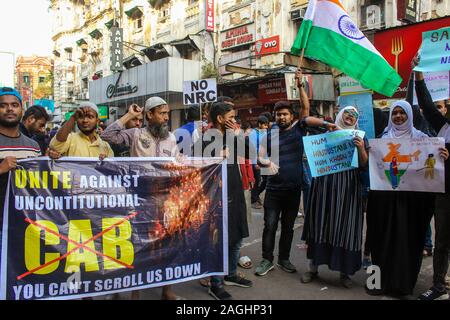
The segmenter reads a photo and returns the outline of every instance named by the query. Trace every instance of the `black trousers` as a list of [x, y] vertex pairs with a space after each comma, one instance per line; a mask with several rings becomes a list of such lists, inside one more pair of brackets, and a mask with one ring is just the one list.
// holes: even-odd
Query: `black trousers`
[[260, 169], [256, 169], [256, 165], [253, 165], [253, 171], [255, 179], [255, 183], [254, 187], [251, 191], [251, 202], [254, 203], [259, 200], [260, 195], [265, 189], [267, 181], [267, 176], [265, 175], [261, 175], [261, 171]]
[[275, 239], [279, 221], [281, 220], [281, 233], [279, 243], [279, 260], [288, 260], [290, 255], [291, 246], [294, 232], [293, 228], [298, 212], [300, 201], [301, 190], [277, 191], [267, 190], [265, 195], [264, 206], [264, 226], [262, 246], [263, 258], [273, 262], [274, 254]]
[[434, 271], [433, 282], [434, 286], [441, 291], [445, 290], [445, 278], [448, 270], [449, 264], [450, 238], [450, 194], [448, 193], [443, 195], [438, 195], [436, 198], [436, 205], [434, 217], [435, 221], [435, 248], [433, 256], [433, 267]]

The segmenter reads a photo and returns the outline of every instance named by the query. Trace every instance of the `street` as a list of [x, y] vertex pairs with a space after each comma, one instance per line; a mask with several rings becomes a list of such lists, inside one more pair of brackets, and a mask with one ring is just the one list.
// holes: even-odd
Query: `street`
[[[364, 287], [367, 276], [363, 268], [353, 276], [354, 286], [351, 290], [341, 286], [339, 280], [339, 273], [328, 270], [327, 266], [320, 266], [319, 271], [319, 278], [311, 283], [303, 285], [300, 281], [300, 274], [308, 270], [308, 266], [306, 258], [306, 251], [301, 240], [301, 235], [303, 227], [303, 218], [297, 218], [295, 226], [294, 238], [291, 253], [291, 261], [297, 268], [297, 273], [288, 273], [280, 269], [275, 264], [275, 269], [269, 272], [266, 276], [261, 277], [254, 275], [254, 269], [261, 259], [261, 246], [263, 226], [263, 210], [253, 210], [253, 222], [249, 223], [250, 237], [245, 239], [241, 251], [242, 255], [246, 255], [251, 258], [254, 266], [251, 270], [238, 267], [238, 271], [254, 282], [252, 288], [241, 288], [227, 285], [225, 289], [232, 295], [234, 300], [391, 300], [396, 298], [381, 296], [370, 296], [366, 294]], [[208, 293], [207, 288], [202, 287], [197, 280], [174, 285], [174, 289], [177, 294], [189, 300], [214, 300]], [[414, 291], [414, 295], [408, 298], [415, 299], [429, 288], [432, 282], [432, 256], [423, 259], [422, 269]], [[161, 288], [142, 290], [140, 299], [156, 300], [160, 299]], [[274, 255], [276, 264], [280, 226], [279, 227]], [[120, 299], [130, 299], [130, 293], [120, 293]], [[98, 299], [104, 299], [104, 297], [99, 297]]]

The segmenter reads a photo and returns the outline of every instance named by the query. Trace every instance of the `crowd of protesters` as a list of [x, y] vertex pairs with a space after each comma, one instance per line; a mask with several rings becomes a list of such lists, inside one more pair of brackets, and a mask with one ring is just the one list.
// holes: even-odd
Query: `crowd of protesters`
[[[311, 179], [302, 140], [305, 135], [344, 129], [357, 129], [360, 116], [354, 106], [340, 106], [333, 122], [310, 116], [310, 106], [299, 69], [297, 73], [297, 85], [300, 91], [300, 108], [294, 108], [291, 103], [284, 101], [276, 102], [273, 113], [259, 114], [254, 129], [250, 123], [239, 123], [231, 97], [220, 97], [217, 102], [201, 107], [195, 104], [187, 110], [187, 124], [171, 133], [169, 129], [170, 105], [160, 97], [149, 98], [143, 107], [133, 104], [120, 119], [106, 127], [101, 127], [97, 105], [88, 102], [83, 103], [61, 127], [51, 130], [45, 130], [49, 116], [43, 107], [33, 106], [25, 110], [19, 93], [12, 88], [0, 87], [0, 177], [2, 184], [0, 204], [3, 208], [8, 172], [16, 168], [17, 159], [47, 155], [57, 160], [60, 156], [79, 157], [174, 157], [180, 161], [185, 157], [207, 150], [212, 142], [211, 136], [220, 137], [219, 145], [210, 156], [227, 158], [228, 218], [228, 275], [224, 277], [214, 276], [201, 282], [215, 299], [228, 300], [232, 298], [224, 286], [252, 287], [253, 283], [237, 272], [238, 265], [248, 269], [253, 268], [256, 275], [262, 277], [274, 269], [276, 232], [280, 223], [281, 228], [276, 265], [290, 274], [298, 271], [290, 257], [295, 222], [302, 198], [305, 217], [302, 239], [306, 244], [309, 269], [300, 276], [301, 283], [310, 283], [319, 277], [319, 267], [323, 265], [339, 273], [341, 284], [347, 288], [353, 287], [351, 276], [363, 267], [367, 268], [371, 264], [379, 266], [382, 275], [380, 288], [366, 288], [367, 294], [403, 296], [412, 294], [420, 271], [423, 255], [433, 255], [434, 276], [431, 289], [419, 296], [421, 300], [448, 299], [446, 277], [449, 262], [450, 232], [450, 163], [448, 150], [450, 146], [450, 121], [446, 116], [448, 101], [433, 102], [420, 72], [416, 72], [415, 81], [410, 84], [409, 93], [415, 85], [419, 106], [410, 105], [413, 100], [392, 102], [388, 118], [374, 108], [374, 120], [377, 137], [395, 139], [437, 136], [445, 138], [446, 148], [440, 149], [440, 155], [445, 161], [446, 193], [368, 191], [369, 140], [355, 137], [354, 144], [358, 153], [359, 168]], [[252, 209], [264, 210], [264, 229], [262, 235], [261, 261], [255, 267], [250, 258], [240, 254], [243, 239], [249, 236]], [[171, 286], [164, 286], [162, 299], [183, 299], [173, 292]], [[433, 253], [430, 232], [430, 223], [433, 216], [435, 224], [435, 247]], [[366, 241], [363, 245], [364, 219], [367, 225]], [[139, 298], [139, 292], [133, 292], [133, 299]]]

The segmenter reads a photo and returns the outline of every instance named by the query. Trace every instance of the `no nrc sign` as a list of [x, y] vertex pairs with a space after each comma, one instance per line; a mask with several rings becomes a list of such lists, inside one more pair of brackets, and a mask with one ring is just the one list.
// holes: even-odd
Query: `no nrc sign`
[[185, 81], [183, 85], [183, 97], [184, 105], [190, 105], [195, 104], [208, 103], [217, 101], [217, 84], [216, 79], [203, 79], [201, 80]]
[[230, 49], [231, 48], [242, 45], [252, 43], [255, 41], [255, 24], [254, 23], [247, 25], [228, 30], [221, 34], [221, 44], [222, 50]]

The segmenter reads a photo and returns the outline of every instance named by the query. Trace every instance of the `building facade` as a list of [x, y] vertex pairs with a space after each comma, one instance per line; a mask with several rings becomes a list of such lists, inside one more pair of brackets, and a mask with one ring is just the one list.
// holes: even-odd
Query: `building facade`
[[[51, 0], [51, 9], [54, 15], [55, 69], [55, 99], [57, 105], [72, 104], [88, 99], [117, 108], [117, 114], [123, 113], [126, 104], [155, 94], [171, 96], [176, 109], [182, 109], [178, 95], [182, 84], [167, 83], [156, 90], [150, 90], [148, 82], [156, 78], [171, 81], [193, 80], [197, 78], [218, 78], [219, 93], [234, 97], [240, 114], [252, 120], [262, 111], [271, 109], [275, 101], [295, 97], [295, 90], [286, 79], [295, 71], [298, 60], [289, 53], [308, 5], [309, 0], [103, 0]], [[372, 42], [376, 33], [392, 28], [399, 28], [422, 21], [450, 16], [450, 2], [443, 0], [341, 0], [352, 19]], [[333, 90], [340, 72], [306, 59], [304, 66], [312, 82], [310, 96], [314, 101], [314, 109], [317, 114], [332, 115], [335, 98], [328, 100], [328, 95], [321, 95], [319, 89]], [[123, 69], [120, 76], [112, 70], [111, 30], [114, 26], [123, 29]], [[119, 97], [108, 98], [104, 90], [111, 85], [122, 88], [124, 94]], [[135, 86], [148, 88], [138, 96], [132, 92], [125, 94], [127, 88]], [[171, 69], [174, 73], [181, 64], [183, 68], [181, 77], [167, 74]], [[156, 74], [140, 74], [149, 70], [157, 70]], [[333, 77], [323, 77], [318, 75], [324, 73]], [[182, 114], [174, 115], [182, 121]], [[157, 66], [165, 68], [162, 72]], [[156, 92], [163, 89], [168, 91]]]
[[15, 83], [14, 74], [15, 76], [15, 53], [10, 52], [0, 51], [0, 67], [2, 71], [0, 75], [0, 87], [6, 86], [10, 87], [14, 87]]
[[18, 56], [15, 67], [15, 86], [22, 96], [24, 105], [26, 108], [34, 104], [35, 100], [52, 100], [53, 94], [53, 61], [51, 57], [33, 56]]
[[[79, 1], [64, 0], [50, 2], [54, 19], [55, 89], [56, 104], [62, 106], [62, 114], [69, 111], [80, 101], [90, 99], [97, 103], [107, 105], [119, 109], [116, 114], [123, 113], [125, 106], [135, 96], [122, 94], [123, 99], [111, 99], [104, 95], [89, 96], [89, 90], [98, 93], [101, 87], [111, 85], [128, 86], [115, 81], [120, 77], [112, 71], [111, 28], [118, 27], [123, 31], [123, 69], [120, 75], [121, 81], [136, 76], [137, 72], [132, 69], [163, 59], [169, 58], [170, 65], [167, 70], [177, 71], [172, 67], [178, 65], [179, 61], [186, 61], [187, 70], [192, 70], [189, 61], [194, 61], [196, 70], [184, 75], [181, 80], [195, 80], [213, 68], [215, 55], [214, 46], [214, 37], [205, 31], [205, 1], [180, 0], [176, 1], [120, 0]], [[169, 92], [156, 92], [143, 92], [141, 98], [154, 94], [173, 94]], [[163, 73], [158, 73], [158, 77], [176, 78]], [[134, 83], [140, 88], [147, 87], [142, 83]], [[144, 76], [145, 81], [150, 77], [156, 77], [149, 74]], [[146, 67], [135, 70], [145, 72]], [[166, 87], [174, 88], [169, 82]], [[178, 104], [178, 97], [173, 103]], [[181, 83], [178, 90], [182, 90]], [[142, 75], [138, 78], [143, 79]]]

